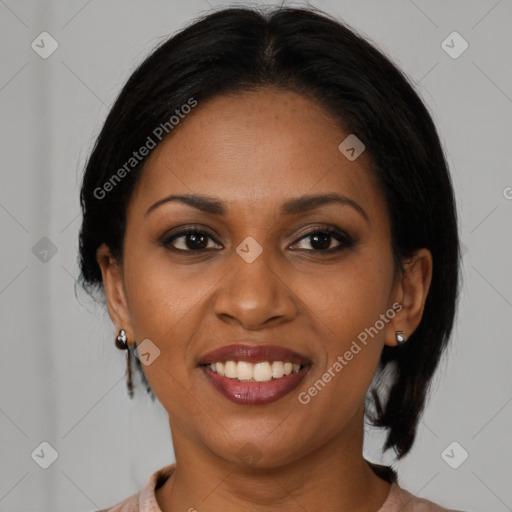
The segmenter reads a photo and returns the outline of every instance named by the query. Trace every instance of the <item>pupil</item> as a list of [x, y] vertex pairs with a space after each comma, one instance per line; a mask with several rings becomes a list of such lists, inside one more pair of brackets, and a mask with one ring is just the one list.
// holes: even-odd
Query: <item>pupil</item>
[[188, 248], [193, 249], [202, 249], [206, 247], [206, 245], [204, 244], [206, 237], [200, 234], [196, 234], [192, 233], [194, 234], [189, 234], [187, 238], [187, 244]]
[[[319, 249], [328, 249], [330, 244], [330, 239], [331, 235], [326, 233], [320, 233], [312, 235], [312, 241], [311, 243], [314, 248]], [[317, 244], [316, 248], [315, 244]]]

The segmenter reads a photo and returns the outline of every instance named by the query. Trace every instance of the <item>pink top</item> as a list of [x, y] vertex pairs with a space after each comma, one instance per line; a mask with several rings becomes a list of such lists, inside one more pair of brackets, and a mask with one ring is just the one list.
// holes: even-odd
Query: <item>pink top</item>
[[[162, 512], [156, 500], [155, 489], [161, 486], [169, 478], [175, 467], [175, 463], [164, 467], [154, 472], [149, 478], [140, 491], [110, 508], [97, 511], [98, 512]], [[389, 495], [384, 503], [377, 512], [459, 512], [441, 507], [428, 500], [416, 497], [403, 489], [402, 489], [395, 480], [392, 484]]]

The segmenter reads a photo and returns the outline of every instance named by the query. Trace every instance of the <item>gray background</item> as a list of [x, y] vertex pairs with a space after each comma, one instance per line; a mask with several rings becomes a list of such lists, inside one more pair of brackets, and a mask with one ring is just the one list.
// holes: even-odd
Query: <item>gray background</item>
[[[157, 401], [154, 406], [140, 387], [131, 402], [127, 395], [124, 377], [125, 354], [114, 348], [114, 330], [106, 313], [79, 291], [77, 301], [73, 285], [77, 276], [77, 237], [80, 221], [78, 194], [84, 162], [109, 108], [129, 74], [154, 45], [196, 16], [224, 4], [211, 0], [129, 2], [120, 0], [26, 1], [0, 0], [0, 184], [0, 323], [1, 327], [0, 390], [0, 511], [88, 511], [112, 505], [138, 490], [152, 472], [174, 461], [166, 413]], [[512, 0], [436, 1], [415, 0], [315, 1], [314, 5], [341, 18], [379, 46], [411, 77], [434, 115], [449, 161], [458, 199], [461, 235], [464, 244], [463, 283], [459, 314], [452, 342], [435, 380], [432, 393], [411, 454], [397, 465], [402, 485], [410, 491], [450, 507], [471, 511], [512, 511], [512, 392], [510, 364], [512, 360], [512, 157], [510, 152], [512, 111]], [[30, 46], [43, 30], [49, 32], [60, 46], [48, 59], [42, 59]], [[467, 50], [456, 59], [447, 54], [440, 43], [455, 30], [470, 44]], [[31, 455], [46, 440], [59, 454], [48, 470], [40, 467]], [[379, 455], [380, 433], [369, 431], [364, 455], [375, 461], [389, 462], [393, 454]], [[461, 463], [461, 448], [445, 450], [455, 440], [470, 456], [455, 470], [446, 463]]]

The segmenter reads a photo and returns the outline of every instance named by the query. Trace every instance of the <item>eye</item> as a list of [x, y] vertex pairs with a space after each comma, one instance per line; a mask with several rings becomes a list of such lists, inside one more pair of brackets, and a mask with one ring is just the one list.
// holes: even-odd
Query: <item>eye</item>
[[[291, 246], [291, 248], [297, 248], [296, 246], [303, 241], [311, 246], [314, 252], [332, 253], [354, 246], [354, 241], [348, 234], [341, 230], [330, 227], [320, 228], [310, 231]], [[333, 241], [337, 242], [338, 246], [332, 247], [332, 246]], [[311, 250], [306, 247], [305, 250]]]
[[187, 229], [174, 234], [169, 237], [167, 237], [161, 242], [164, 247], [178, 251], [189, 252], [198, 252], [212, 249], [219, 248], [219, 244], [216, 243], [211, 235], [205, 231], [197, 229]]
[[[328, 253], [336, 252], [354, 246], [354, 240], [345, 232], [337, 228], [329, 227], [313, 229], [299, 238], [290, 248], [309, 251]], [[196, 228], [188, 228], [175, 233], [170, 236], [166, 236], [161, 242], [165, 248], [179, 252], [195, 252], [197, 253], [214, 249], [222, 249], [222, 247], [211, 234], [204, 230]], [[304, 245], [309, 244], [312, 249], [305, 247], [300, 247], [300, 243]], [[333, 242], [338, 244], [332, 248]]]

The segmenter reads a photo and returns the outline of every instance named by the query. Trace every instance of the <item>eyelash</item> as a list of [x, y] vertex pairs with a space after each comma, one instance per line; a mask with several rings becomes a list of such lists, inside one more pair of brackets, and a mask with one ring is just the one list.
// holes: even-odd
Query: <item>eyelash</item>
[[[319, 228], [315, 228], [302, 235], [291, 245], [295, 245], [303, 240], [318, 234], [328, 234], [339, 242], [339, 246], [334, 248], [324, 250], [312, 249], [299, 249], [322, 254], [332, 254], [348, 248], [353, 247], [355, 242], [353, 238], [345, 232], [337, 228], [327, 226]], [[205, 248], [196, 250], [186, 249], [179, 249], [171, 245], [177, 239], [193, 234], [198, 235], [205, 235], [219, 245], [215, 239], [208, 231], [195, 228], [189, 228], [178, 232], [169, 237], [165, 237], [160, 243], [167, 249], [175, 252], [188, 253], [202, 253], [206, 251], [211, 251], [212, 249]]]

